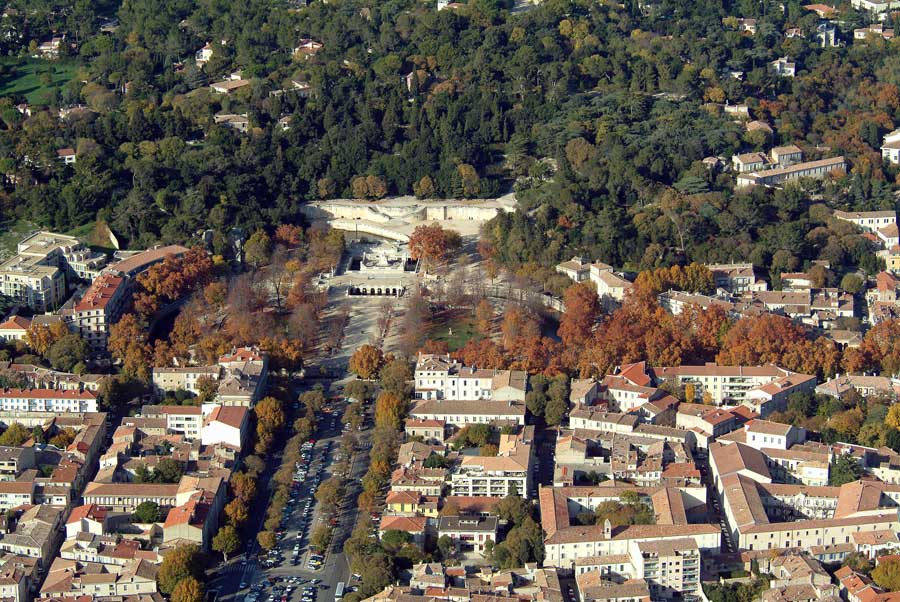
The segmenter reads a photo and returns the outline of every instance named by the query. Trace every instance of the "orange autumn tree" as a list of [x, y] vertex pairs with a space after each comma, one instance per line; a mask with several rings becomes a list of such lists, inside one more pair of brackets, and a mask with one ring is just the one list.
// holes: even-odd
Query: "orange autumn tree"
[[888, 375], [893, 375], [900, 371], [900, 320], [893, 319], [881, 322], [868, 331], [858, 349], [848, 349], [845, 353], [843, 359], [843, 368], [850, 372], [876, 371]]
[[415, 228], [409, 240], [409, 246], [410, 254], [413, 259], [420, 260], [430, 267], [444, 262], [450, 257], [451, 253], [457, 250], [461, 245], [461, 237], [457, 232], [445, 229], [438, 224], [431, 225], [421, 225]]
[[354, 352], [349, 361], [349, 370], [363, 379], [370, 379], [376, 377], [379, 370], [384, 363], [384, 357], [382, 351], [378, 348], [369, 344], [365, 344], [360, 347]]
[[108, 341], [108, 349], [114, 358], [122, 362], [123, 372], [127, 375], [142, 380], [148, 380], [152, 348], [148, 341], [147, 329], [139, 321], [134, 313], [127, 313], [119, 321], [111, 326]]
[[137, 290], [134, 295], [134, 305], [137, 312], [145, 316], [150, 316], [166, 304], [179, 300], [198, 286], [205, 286], [212, 277], [214, 265], [207, 252], [198, 246], [186, 252], [183, 256], [168, 255], [163, 261], [152, 266], [137, 277]]
[[564, 304], [565, 310], [561, 318], [558, 334], [565, 345], [580, 345], [586, 342], [589, 338], [600, 312], [600, 305], [598, 296], [593, 284], [589, 282], [583, 282], [569, 286], [564, 293]]
[[68, 326], [61, 320], [48, 325], [31, 323], [25, 334], [25, 341], [32, 350], [39, 355], [44, 356], [52, 345], [64, 337], [69, 334]]
[[660, 307], [654, 295], [638, 290], [626, 298], [624, 303], [595, 330], [585, 352], [577, 358], [576, 368], [583, 376], [606, 374], [616, 366], [626, 363], [645, 360], [652, 365], [679, 365], [686, 362], [704, 359], [698, 351], [698, 346], [690, 329], [686, 329], [684, 319], [678, 319]]
[[754, 365], [773, 363], [788, 369], [808, 373], [820, 373], [824, 376], [833, 375], [840, 364], [840, 357], [833, 343], [823, 338], [812, 341], [807, 338], [806, 331], [788, 318], [767, 313], [759, 316], [747, 317], [736, 322], [728, 332], [723, 341], [721, 350], [715, 359], [719, 364], [732, 365]]

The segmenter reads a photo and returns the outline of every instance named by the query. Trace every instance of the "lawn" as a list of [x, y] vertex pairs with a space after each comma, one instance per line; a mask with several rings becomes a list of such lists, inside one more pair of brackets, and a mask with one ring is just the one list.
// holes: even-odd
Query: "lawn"
[[23, 220], [18, 221], [0, 222], [0, 261], [4, 260], [16, 253], [17, 245], [25, 236], [37, 228], [33, 223]]
[[[74, 62], [50, 61], [29, 58], [24, 60], [18, 59], [5, 59], [0, 62], [0, 96], [24, 96], [28, 104], [47, 104], [53, 90], [60, 90], [75, 77], [79, 65]], [[51, 73], [51, 81], [47, 84], [42, 76], [46, 73]]]
[[454, 351], [464, 346], [469, 339], [482, 337], [475, 328], [475, 321], [470, 311], [455, 310], [442, 312], [434, 316], [433, 325], [428, 335], [430, 339], [437, 341], [446, 341], [450, 351]]

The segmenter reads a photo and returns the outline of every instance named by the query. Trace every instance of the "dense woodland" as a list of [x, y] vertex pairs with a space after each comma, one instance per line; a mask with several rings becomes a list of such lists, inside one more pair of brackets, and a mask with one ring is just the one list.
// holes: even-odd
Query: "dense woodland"
[[[847, 8], [838, 17], [847, 48], [819, 48], [813, 33], [819, 18], [796, 2], [779, 2], [661, 1], [642, 10], [631, 0], [622, 6], [577, 0], [551, 0], [521, 12], [495, 0], [476, 0], [461, 9], [437, 11], [432, 4], [399, 0], [374, 5], [356, 0], [296, 6], [280, 0], [123, 2], [76, 0], [13, 0], [19, 14], [3, 18], [2, 52], [20, 57], [54, 32], [66, 32], [75, 45], [62, 60], [80, 63], [80, 73], [45, 110], [26, 118], [14, 108], [18, 98], [5, 98], [0, 109], [0, 165], [9, 177], [0, 201], [1, 211], [63, 230], [100, 219], [129, 246], [188, 239], [207, 226], [223, 235], [236, 223], [248, 229], [302, 221], [297, 206], [315, 197], [407, 194], [475, 198], [516, 190], [524, 211], [495, 220], [486, 234], [497, 259], [512, 267], [547, 266], [576, 252], [632, 269], [697, 260], [750, 260], [776, 274], [824, 257], [836, 265], [877, 269], [858, 238], [827, 224], [827, 207], [892, 208], [896, 173], [883, 166], [878, 152], [881, 136], [898, 122], [900, 65], [895, 46], [881, 40], [852, 44], [852, 28], [869, 23], [867, 16]], [[775, 192], [733, 193], [733, 176], [706, 171], [699, 159], [797, 142], [815, 159], [817, 145], [848, 155], [853, 169], [837, 182]], [[748, 133], [720, 110], [723, 102], [748, 104], [754, 117], [772, 124], [774, 139]], [[239, 69], [253, 84], [229, 97], [213, 94], [207, 86]], [[248, 113], [253, 129], [244, 135], [212, 123], [214, 113]], [[767, 72], [767, 62], [786, 55], [799, 64], [797, 78], [780, 78]], [[305, 37], [325, 44], [311, 60], [298, 59], [291, 51]], [[291, 87], [291, 79], [309, 82], [312, 97], [269, 93]], [[734, 26], [734, 16], [759, 19], [756, 36], [741, 34]], [[193, 53], [212, 41], [214, 57], [201, 71], [193, 62]], [[78, 164], [64, 167], [56, 158], [56, 149], [76, 147]], [[59, 120], [54, 109], [81, 103], [93, 110]], [[806, 38], [784, 38], [788, 25], [802, 28]], [[282, 116], [291, 116], [289, 130], [278, 126]], [[100, 27], [117, 18], [116, 31]], [[729, 75], [743, 70], [742, 82]]]

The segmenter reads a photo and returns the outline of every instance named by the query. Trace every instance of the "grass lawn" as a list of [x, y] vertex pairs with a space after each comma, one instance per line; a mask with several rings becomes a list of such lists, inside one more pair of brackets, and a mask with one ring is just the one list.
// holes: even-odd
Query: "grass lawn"
[[[20, 95], [25, 97], [28, 103], [38, 105], [47, 103], [53, 90], [61, 89], [74, 78], [79, 66], [76, 62], [48, 61], [28, 58], [30, 59], [5, 59], [0, 62], [4, 69], [3, 73], [0, 77], [0, 96]], [[52, 71], [52, 82], [46, 85], [42, 80], [42, 74]]]
[[0, 260], [4, 260], [16, 253], [17, 244], [28, 234], [36, 229], [36, 225], [25, 220], [16, 220], [18, 221], [0, 222]]
[[445, 341], [448, 345], [450, 351], [454, 351], [464, 346], [472, 338], [481, 338], [475, 327], [475, 320], [470, 311], [449, 311], [442, 312], [435, 316], [434, 325], [430, 330], [428, 337], [436, 341]]

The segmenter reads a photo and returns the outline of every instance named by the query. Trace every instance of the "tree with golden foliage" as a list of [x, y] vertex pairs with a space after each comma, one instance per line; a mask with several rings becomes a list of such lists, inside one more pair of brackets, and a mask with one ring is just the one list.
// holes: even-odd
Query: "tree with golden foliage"
[[349, 367], [350, 371], [356, 374], [361, 378], [366, 380], [375, 378], [384, 362], [383, 352], [378, 348], [372, 345], [364, 344], [354, 352], [349, 361]]
[[146, 327], [138, 321], [134, 313], [127, 313], [119, 321], [111, 326], [107, 346], [113, 357], [122, 362], [123, 372], [127, 375], [140, 380], [148, 381], [150, 374], [150, 361], [153, 349], [148, 341], [148, 335]]
[[48, 325], [31, 323], [25, 334], [25, 340], [28, 346], [38, 355], [45, 356], [53, 344], [69, 334], [68, 326], [61, 320]]
[[475, 313], [476, 328], [481, 335], [485, 336], [489, 336], [491, 331], [494, 314], [493, 306], [487, 298], [482, 298], [476, 306]]
[[399, 395], [393, 392], [387, 391], [383, 391], [376, 400], [375, 411], [375, 423], [376, 427], [389, 427], [399, 429], [407, 408], [407, 402]]

